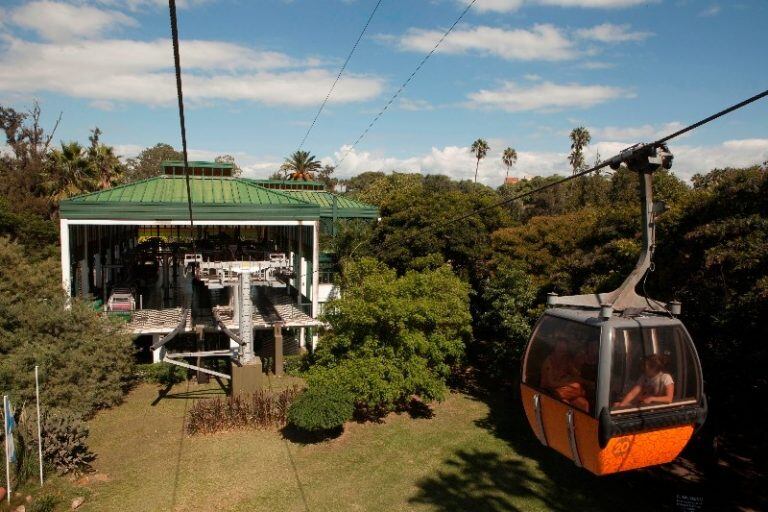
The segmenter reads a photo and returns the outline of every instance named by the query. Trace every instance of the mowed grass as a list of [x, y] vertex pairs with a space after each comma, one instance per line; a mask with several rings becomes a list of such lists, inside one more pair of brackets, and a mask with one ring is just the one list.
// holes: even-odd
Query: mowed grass
[[[184, 414], [194, 401], [223, 393], [215, 385], [201, 386], [186, 383], [173, 388], [166, 397], [158, 400], [158, 388], [150, 385], [141, 385], [128, 396], [124, 405], [98, 414], [91, 422], [91, 448], [99, 455], [94, 467], [98, 476], [81, 489], [87, 500], [81, 510], [92, 511], [268, 511], [379, 511], [418, 510], [514, 511], [559, 510], [658, 510], [660, 503], [650, 503], [644, 484], [633, 477], [598, 479], [576, 469], [569, 461], [540, 447], [515, 408], [502, 395], [489, 401], [454, 392], [443, 402], [435, 405], [433, 418], [413, 418], [406, 414], [389, 415], [382, 423], [349, 424], [341, 437], [312, 445], [288, 440], [278, 431], [247, 430], [192, 437], [183, 434]], [[272, 379], [275, 387], [295, 384], [291, 378]], [[666, 496], [662, 504], [673, 503]]]

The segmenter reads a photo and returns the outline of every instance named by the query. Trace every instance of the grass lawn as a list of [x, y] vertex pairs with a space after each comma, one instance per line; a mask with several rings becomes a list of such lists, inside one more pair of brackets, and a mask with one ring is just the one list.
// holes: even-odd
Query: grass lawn
[[[656, 486], [659, 480], [640, 473], [598, 479], [576, 469], [569, 461], [540, 447], [517, 411], [506, 399], [480, 400], [456, 392], [434, 407], [434, 418], [417, 420], [405, 414], [389, 416], [383, 423], [350, 424], [339, 438], [316, 444], [302, 444], [285, 439], [280, 432], [251, 430], [192, 437], [182, 434], [185, 412], [193, 401], [222, 393], [217, 387], [186, 384], [176, 386], [165, 398], [158, 400], [158, 387], [144, 384], [135, 389], [122, 406], [98, 414], [91, 422], [91, 448], [98, 454], [93, 477], [79, 489], [87, 499], [82, 511], [222, 510], [243, 511], [387, 511], [410, 510], [508, 511], [655, 510], [671, 508], [676, 490]], [[292, 378], [272, 379], [275, 386], [292, 385]]]

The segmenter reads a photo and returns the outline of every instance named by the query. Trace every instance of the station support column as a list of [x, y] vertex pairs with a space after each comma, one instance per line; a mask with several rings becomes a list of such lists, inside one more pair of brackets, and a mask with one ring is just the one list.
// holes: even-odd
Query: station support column
[[243, 356], [239, 364], [232, 363], [232, 395], [243, 394], [249, 395], [264, 387], [265, 383], [261, 358], [256, 356], [254, 352], [253, 328], [251, 292], [251, 273], [247, 271], [240, 271], [237, 289], [238, 301], [237, 300], [239, 333], [243, 344]]

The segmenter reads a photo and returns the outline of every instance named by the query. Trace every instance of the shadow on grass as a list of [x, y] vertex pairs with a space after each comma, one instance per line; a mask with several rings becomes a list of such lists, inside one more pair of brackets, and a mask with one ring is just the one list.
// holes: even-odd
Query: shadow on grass
[[563, 511], [586, 510], [634, 511], [659, 510], [685, 510], [676, 506], [677, 496], [698, 498], [703, 497], [706, 508], [691, 508], [692, 511], [721, 509], [721, 504], [702, 484], [688, 481], [668, 469], [652, 469], [599, 477], [577, 467], [567, 458], [541, 445], [531, 431], [519, 402], [512, 393], [495, 393], [474, 397], [490, 406], [488, 416], [476, 422], [478, 426], [487, 430], [507, 444], [516, 453], [506, 457], [495, 451], [458, 451], [446, 459], [438, 473], [418, 482], [419, 492], [410, 500], [415, 503], [430, 504], [438, 510], [508, 511], [543, 510]]
[[333, 429], [321, 431], [309, 431], [301, 429], [289, 424], [282, 428], [280, 431], [284, 439], [292, 443], [304, 445], [315, 444], [320, 443], [338, 438], [343, 433], [344, 427], [342, 426]]
[[230, 386], [218, 379], [219, 388], [209, 387], [189, 391], [189, 385], [190, 381], [187, 381], [187, 390], [175, 393], [171, 393], [173, 385], [168, 385], [164, 388], [158, 390], [158, 395], [150, 405], [155, 406], [165, 399], [184, 399], [201, 399], [223, 397], [227, 396], [230, 391]]

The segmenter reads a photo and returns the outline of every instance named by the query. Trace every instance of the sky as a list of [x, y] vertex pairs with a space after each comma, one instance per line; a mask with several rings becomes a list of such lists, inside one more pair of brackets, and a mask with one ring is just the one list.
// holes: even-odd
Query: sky
[[[475, 162], [468, 149], [473, 140], [485, 137], [492, 149], [480, 166], [480, 181], [493, 187], [502, 183], [505, 171], [499, 156], [506, 146], [516, 148], [519, 158], [510, 175], [521, 177], [568, 172], [569, 130], [584, 125], [593, 134], [586, 159], [605, 158], [634, 143], [651, 140], [768, 88], [768, 3], [764, 0], [477, 0], [458, 25], [356, 147], [350, 147], [465, 8], [469, 0], [383, 0], [304, 146], [326, 164], [338, 164], [337, 175], [345, 178], [366, 171], [408, 171], [445, 174], [458, 179], [473, 179]], [[220, 154], [231, 154], [249, 177], [266, 177], [277, 169], [285, 156], [296, 150], [377, 0], [179, 0], [178, 20], [190, 159], [211, 159]], [[44, 124], [49, 127], [62, 115], [54, 140], [87, 142], [89, 131], [97, 125], [123, 158], [134, 156], [143, 148], [161, 142], [181, 147], [167, 3], [163, 0], [0, 1], [0, 105], [26, 110], [36, 99], [42, 106]], [[764, 100], [672, 142], [675, 172], [683, 178], [721, 166], [746, 166], [768, 160], [768, 100]]]

